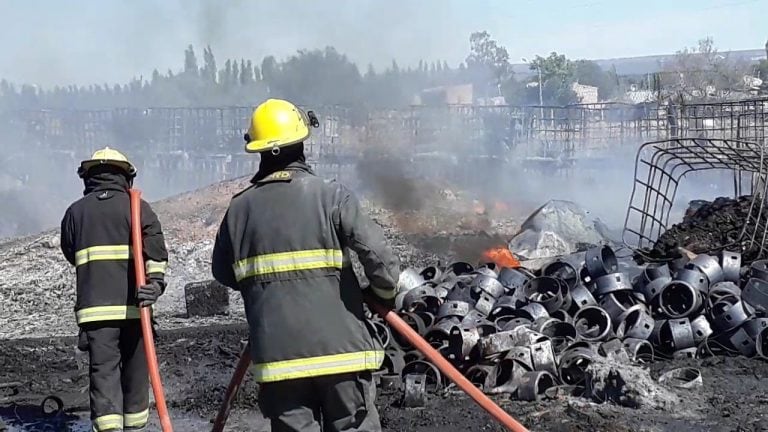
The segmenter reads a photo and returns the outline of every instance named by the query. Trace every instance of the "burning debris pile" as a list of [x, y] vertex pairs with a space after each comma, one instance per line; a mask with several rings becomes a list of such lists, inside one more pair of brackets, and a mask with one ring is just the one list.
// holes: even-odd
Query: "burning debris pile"
[[737, 250], [741, 252], [745, 262], [749, 263], [756, 259], [765, 245], [764, 233], [765, 229], [757, 231], [758, 238], [753, 241], [743, 235], [746, 228], [754, 228], [754, 214], [759, 211], [760, 200], [754, 200], [753, 196], [742, 196], [735, 199], [724, 197], [720, 197], [711, 202], [695, 202], [684, 217], [682, 222], [674, 225], [660, 236], [650, 253], [651, 258], [676, 258], [680, 256], [679, 247], [697, 253], [710, 253], [724, 249]]
[[[655, 265], [643, 267], [617, 258], [610, 246], [595, 246], [582, 253], [560, 257], [534, 272], [525, 268], [503, 268], [490, 264], [477, 267], [458, 261], [444, 268], [428, 267], [419, 272], [409, 269], [404, 275], [396, 301], [399, 316], [486, 393], [507, 394], [522, 400], [538, 400], [564, 384], [572, 394], [638, 407], [642, 394], [665, 394], [664, 388], [648, 393], [650, 378], [646, 369], [635, 367], [659, 359], [697, 358], [716, 354], [768, 358], [768, 261], [758, 261], [743, 269], [739, 253], [724, 252], [719, 258], [707, 255], [676, 261], [673, 266]], [[384, 389], [402, 388], [405, 406], [422, 406], [429, 390], [437, 391], [449, 384], [437, 368], [375, 316], [370, 320], [387, 352], [380, 380]], [[633, 377], [644, 376], [644, 382], [633, 388]]]

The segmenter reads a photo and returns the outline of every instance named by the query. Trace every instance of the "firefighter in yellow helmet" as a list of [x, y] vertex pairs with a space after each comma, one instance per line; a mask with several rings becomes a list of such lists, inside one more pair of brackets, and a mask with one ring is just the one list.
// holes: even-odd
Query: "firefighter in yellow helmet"
[[149, 283], [141, 287], [137, 295], [130, 246], [130, 208], [128, 192], [137, 171], [133, 164], [120, 152], [108, 147], [97, 151], [78, 168], [78, 174], [84, 181], [84, 197], [72, 204], [67, 210], [61, 222], [61, 250], [68, 261], [76, 268], [77, 290], [75, 313], [80, 332], [78, 348], [89, 353], [90, 371], [90, 402], [93, 431], [143, 431], [146, 427], [149, 410], [148, 375], [138, 309], [153, 304], [165, 289], [164, 277], [168, 256], [160, 222], [148, 203], [141, 201], [141, 214], [145, 265]]
[[395, 296], [400, 270], [399, 261], [387, 245], [382, 230], [364, 213], [353, 193], [339, 183], [318, 178], [306, 163], [302, 144], [310, 135], [310, 126], [318, 127], [318, 121], [311, 111], [306, 113], [291, 103], [283, 100], [269, 99], [255, 109], [245, 140], [245, 151], [261, 153], [260, 166], [249, 187], [233, 198], [216, 237], [212, 258], [212, 273], [219, 282], [241, 292], [249, 325], [253, 376], [261, 383], [259, 399], [262, 412], [271, 421], [272, 431], [379, 431], [381, 427], [374, 401], [376, 394], [371, 372], [380, 368], [384, 358], [383, 348], [365, 325], [362, 291], [349, 262], [348, 249], [356, 251], [371, 285], [371, 293], [388, 304]]

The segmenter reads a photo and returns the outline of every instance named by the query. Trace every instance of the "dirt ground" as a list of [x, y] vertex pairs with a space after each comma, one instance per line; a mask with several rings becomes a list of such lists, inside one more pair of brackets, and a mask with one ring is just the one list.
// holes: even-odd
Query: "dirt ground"
[[[738, 358], [711, 358], [707, 359], [654, 363], [651, 368], [652, 377], [673, 367], [692, 366], [701, 369], [704, 385], [698, 389], [675, 391], [680, 400], [668, 409], [641, 408], [633, 409], [607, 404], [596, 404], [585, 399], [566, 396], [538, 402], [514, 402], [504, 397], [496, 398], [503, 407], [532, 431], [768, 431], [768, 362]], [[85, 430], [88, 403], [87, 388], [88, 384], [86, 359], [76, 351], [74, 338], [4, 340], [0, 346], [0, 416], [14, 431], [47, 430], [78, 431]], [[208, 430], [225, 391], [246, 333], [244, 325], [216, 326], [160, 331], [157, 346], [168, 404], [176, 424], [176, 430], [187, 431]], [[469, 399], [454, 391], [431, 395], [426, 408], [406, 409], [398, 407], [400, 393], [379, 394], [378, 405], [386, 431], [500, 431], [504, 430]], [[231, 431], [269, 431], [268, 423], [257, 413], [258, 386], [249, 380], [242, 388], [228, 424]], [[64, 413], [57, 417], [43, 418], [39, 416], [41, 402], [47, 395], [56, 395], [64, 401]], [[21, 419], [28, 424], [26, 428], [13, 428]]]

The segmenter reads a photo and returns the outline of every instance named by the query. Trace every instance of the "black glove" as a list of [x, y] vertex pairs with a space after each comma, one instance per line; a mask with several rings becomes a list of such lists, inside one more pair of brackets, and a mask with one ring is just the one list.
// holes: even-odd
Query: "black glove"
[[87, 333], [82, 329], [79, 330], [78, 339], [78, 343], [77, 347], [81, 352], [85, 352], [89, 351], [89, 343], [87, 335]]
[[371, 299], [377, 303], [386, 307], [389, 309], [395, 309], [395, 298], [389, 299], [383, 299], [377, 296], [373, 290], [369, 286], [362, 289], [363, 295], [365, 299]]
[[139, 307], [144, 307], [149, 306], [155, 303], [164, 290], [163, 284], [160, 281], [154, 280], [147, 284], [140, 287], [137, 294], [137, 298], [139, 301]]

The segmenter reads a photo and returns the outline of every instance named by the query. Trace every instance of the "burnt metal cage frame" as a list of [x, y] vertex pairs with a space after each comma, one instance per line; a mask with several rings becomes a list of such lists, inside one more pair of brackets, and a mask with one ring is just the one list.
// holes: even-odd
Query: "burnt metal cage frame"
[[[624, 244], [648, 260], [654, 260], [645, 253], [670, 226], [669, 219], [673, 208], [678, 187], [685, 176], [692, 172], [711, 170], [724, 170], [733, 172], [734, 196], [751, 195], [748, 219], [735, 241], [707, 253], [716, 252], [737, 245], [751, 249], [759, 241], [758, 258], [765, 256], [768, 221], [768, 211], [764, 211], [767, 192], [765, 151], [764, 144], [744, 140], [709, 138], [677, 138], [644, 143], [636, 153], [633, 187], [627, 210], [622, 237]], [[749, 190], [745, 192], [742, 180], [745, 174], [749, 177]]]

